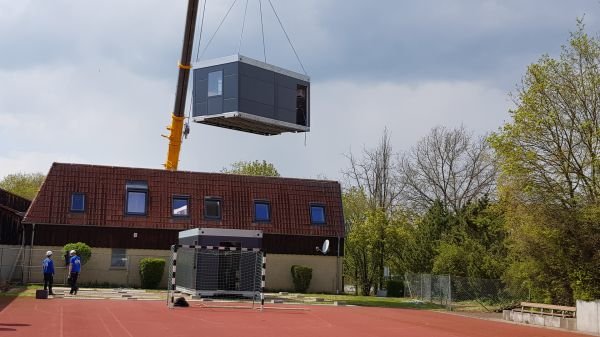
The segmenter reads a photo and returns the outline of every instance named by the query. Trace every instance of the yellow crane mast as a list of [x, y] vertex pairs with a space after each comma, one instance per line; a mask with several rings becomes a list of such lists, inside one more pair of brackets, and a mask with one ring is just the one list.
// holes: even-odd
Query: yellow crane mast
[[161, 135], [169, 140], [169, 143], [166, 162], [164, 166], [167, 170], [176, 171], [178, 167], [179, 158], [181, 147], [183, 133], [185, 114], [185, 106], [189, 79], [191, 67], [191, 59], [193, 47], [194, 34], [199, 0], [189, 0], [188, 3], [181, 59], [178, 65], [179, 71], [175, 100], [174, 110], [172, 114], [171, 123], [167, 128], [169, 135]]

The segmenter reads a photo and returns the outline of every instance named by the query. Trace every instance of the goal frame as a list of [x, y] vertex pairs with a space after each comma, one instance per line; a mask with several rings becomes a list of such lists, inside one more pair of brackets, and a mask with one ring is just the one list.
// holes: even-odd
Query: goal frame
[[[177, 290], [176, 274], [177, 270], [177, 256], [179, 248], [196, 250], [217, 251], [232, 251], [253, 252], [262, 254], [261, 278], [260, 293], [260, 310], [264, 309], [266, 274], [266, 263], [267, 255], [265, 251], [259, 248], [236, 247], [214, 246], [192, 245], [179, 244], [171, 246], [171, 260], [168, 278], [169, 278], [167, 287], [167, 306], [170, 308], [174, 308], [175, 297], [175, 293]], [[237, 308], [232, 306], [231, 308]]]

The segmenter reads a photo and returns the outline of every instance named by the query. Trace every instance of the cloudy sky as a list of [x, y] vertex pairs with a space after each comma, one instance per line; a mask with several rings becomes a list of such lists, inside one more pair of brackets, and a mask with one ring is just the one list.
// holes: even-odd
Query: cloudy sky
[[[421, 0], [407, 1], [309, 0], [300, 1], [272, 0], [312, 80], [311, 133], [264, 137], [194, 123], [181, 153], [180, 170], [216, 171], [238, 160], [264, 159], [275, 164], [283, 176], [341, 178], [340, 171], [348, 165], [343, 154], [375, 145], [384, 127], [389, 128], [396, 151], [407, 149], [436, 125], [465, 126], [481, 134], [495, 130], [507, 119], [511, 102], [508, 96], [529, 65], [545, 53], [556, 56], [576, 25], [576, 18], [584, 16], [588, 31], [596, 35], [600, 30], [600, 3], [596, 0]], [[159, 136], [170, 121], [187, 0], [18, 0], [0, 0], [0, 177], [13, 172], [46, 172], [53, 161], [160, 168], [166, 157], [167, 141]], [[267, 62], [297, 71], [301, 70], [267, 2], [262, 0]], [[237, 54], [246, 0], [237, 0], [231, 13], [200, 59]], [[263, 58], [258, 0], [249, 0], [241, 54], [259, 59]], [[200, 52], [234, 0], [207, 0]]]

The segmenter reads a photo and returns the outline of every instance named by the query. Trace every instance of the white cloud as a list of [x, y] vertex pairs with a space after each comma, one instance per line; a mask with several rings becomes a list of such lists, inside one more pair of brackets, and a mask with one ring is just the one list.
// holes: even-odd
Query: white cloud
[[312, 88], [311, 132], [307, 134], [307, 145], [304, 147], [304, 135], [293, 134], [270, 137], [264, 137], [200, 125], [193, 125], [191, 137], [183, 146], [182, 168], [192, 170], [217, 170], [233, 161], [242, 160], [265, 159], [274, 163], [285, 176], [315, 177], [321, 173], [333, 179], [341, 179], [340, 171], [348, 164], [343, 155], [350, 150], [359, 151], [365, 146], [374, 146], [385, 126], [391, 131], [394, 147], [398, 150], [407, 149], [436, 125], [457, 126], [463, 124], [481, 134], [494, 130], [500, 126], [508, 108], [506, 93], [478, 82], [427, 82], [414, 86], [396, 83], [332, 81], [314, 84]]
[[[168, 82], [146, 78], [111, 62], [106, 62], [100, 72], [92, 67], [37, 67], [33, 69], [0, 72], [0, 131], [0, 176], [16, 171], [46, 170], [52, 161], [61, 161], [160, 168], [166, 156], [167, 142], [160, 135], [170, 120], [174, 91]], [[191, 137], [184, 142], [180, 169], [196, 171], [217, 171], [235, 161], [261, 159], [272, 161], [286, 176], [313, 177], [323, 174], [333, 179], [340, 179], [340, 172], [347, 164], [342, 153], [374, 145], [384, 127], [391, 129], [394, 145], [398, 149], [407, 148], [436, 125], [465, 125], [480, 132], [486, 132], [499, 126], [507, 107], [506, 94], [479, 82], [426, 82], [416, 85], [370, 82], [331, 81], [313, 84], [311, 132], [306, 135], [306, 147], [302, 133], [266, 137], [196, 124], [192, 125]]]
[[[312, 77], [312, 131], [305, 135], [299, 134], [265, 137], [201, 125], [192, 125], [191, 137], [184, 142], [180, 168], [197, 171], [215, 171], [237, 160], [264, 159], [273, 162], [286, 176], [313, 177], [322, 174], [334, 179], [340, 178], [340, 170], [348, 164], [342, 154], [375, 145], [384, 127], [389, 127], [396, 150], [407, 149], [436, 125], [454, 126], [463, 124], [479, 133], [495, 130], [508, 116], [507, 92], [528, 64], [545, 52], [556, 51], [574, 26], [574, 18], [586, 11], [588, 27], [598, 27], [592, 9], [597, 8], [595, 2], [570, 3], [535, 1], [463, 1], [450, 3], [437, 0], [411, 3], [388, 1], [362, 3], [331, 0], [308, 0], [299, 5], [295, 2], [273, 1]], [[0, 1], [0, 43], [4, 51], [0, 60], [0, 176], [15, 171], [47, 170], [52, 161], [62, 161], [161, 168], [166, 156], [167, 141], [159, 136], [170, 121], [186, 3], [159, 0], [137, 1]], [[265, 19], [269, 62], [296, 70], [298, 66], [272, 14], [266, 10]], [[243, 6], [239, 1], [206, 56], [223, 56], [237, 50]], [[260, 59], [262, 49], [256, 2], [250, 1], [242, 53]], [[210, 36], [230, 3], [226, 2], [209, 2], [203, 41]]]

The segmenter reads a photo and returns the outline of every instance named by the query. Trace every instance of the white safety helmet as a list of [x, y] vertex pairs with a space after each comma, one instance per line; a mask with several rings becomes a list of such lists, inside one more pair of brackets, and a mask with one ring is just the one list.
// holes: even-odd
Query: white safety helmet
[[75, 255], [76, 253], [76, 251], [75, 250], [71, 250], [70, 253], [70, 255]]
[[49, 250], [49, 251], [46, 252], [46, 256], [48, 256], [48, 257], [54, 254], [53, 253], [53, 252]]

